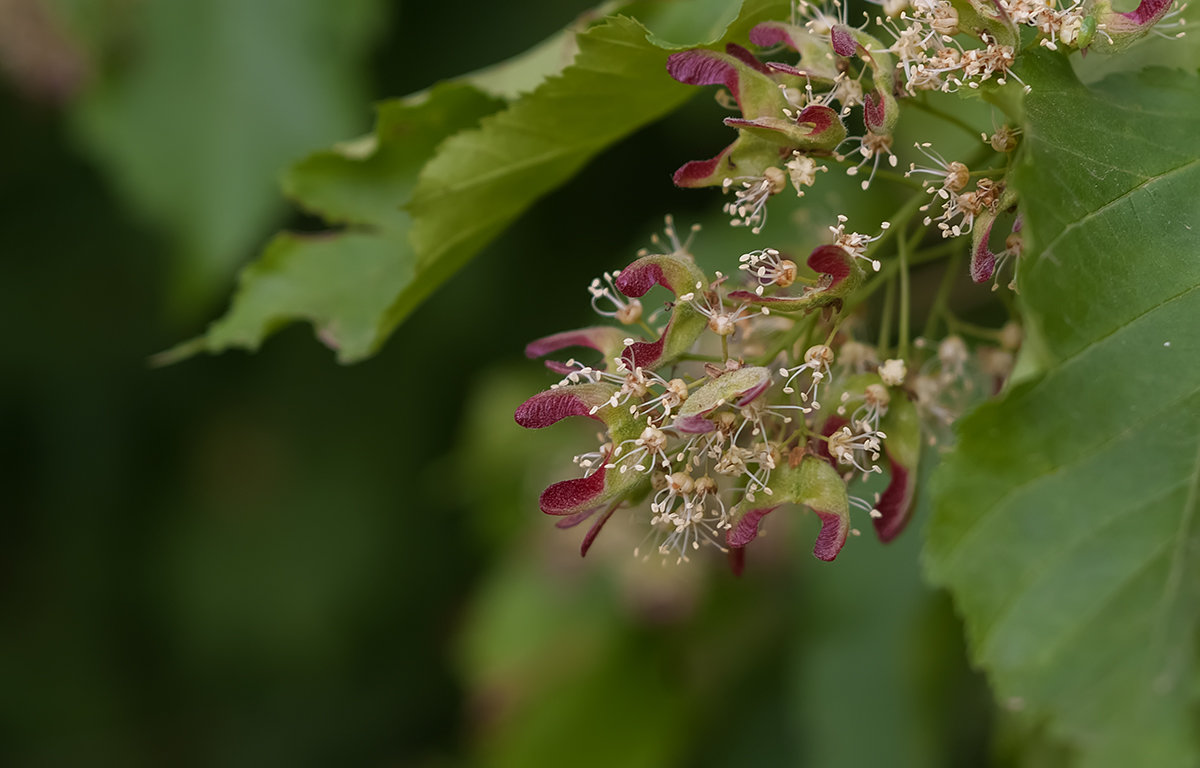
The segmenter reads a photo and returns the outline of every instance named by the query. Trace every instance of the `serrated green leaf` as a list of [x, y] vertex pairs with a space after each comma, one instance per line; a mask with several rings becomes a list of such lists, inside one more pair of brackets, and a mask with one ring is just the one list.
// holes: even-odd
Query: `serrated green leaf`
[[357, 362], [375, 352], [389, 331], [379, 321], [398, 292], [412, 279], [415, 259], [407, 237], [410, 216], [398, 206], [411, 192], [419, 169], [446, 136], [476, 124], [480, 118], [503, 104], [467, 85], [448, 84], [415, 98], [382, 103], [374, 135], [316, 154], [300, 162], [286, 175], [285, 188], [302, 206], [334, 224], [349, 225], [346, 231], [307, 236], [283, 233], [271, 241], [258, 261], [244, 269], [230, 311], [210, 327], [205, 336], [161, 355], [158, 362], [171, 362], [202, 350], [216, 353], [231, 348], [256, 349], [265, 338], [292, 320], [311, 321], [321, 341], [337, 351], [340, 362]]
[[958, 449], [937, 472], [935, 511], [928, 533], [927, 564], [931, 577], [951, 590], [965, 619], [975, 660], [987, 670], [1003, 703], [1048, 720], [1052, 731], [1078, 748], [1084, 766], [1192, 766], [1200, 763], [1194, 680], [1200, 593], [1200, 275], [1200, 132], [1200, 78], [1163, 69], [1111, 78], [1092, 91], [1080, 85], [1061, 58], [1037, 54], [1028, 71], [1033, 90], [1026, 102], [1025, 151], [1016, 179], [1032, 249], [1020, 277], [1026, 318], [1047, 350], [1049, 369], [962, 421]]
[[[350, 226], [355, 234], [345, 242], [358, 255], [338, 272], [338, 238], [314, 242], [284, 235], [271, 245], [272, 266], [246, 270], [232, 309], [204, 338], [183, 344], [157, 358], [166, 363], [203, 350], [217, 352], [232, 346], [255, 349], [264, 337], [292, 319], [315, 322], [321, 339], [337, 349], [341, 362], [354, 362], [374, 353], [385, 338], [416, 306], [538, 198], [567, 180], [596, 154], [630, 132], [677, 107], [695, 91], [672, 81], [664, 71], [669, 50], [648, 41], [646, 28], [631, 20], [617, 17], [580, 34], [577, 62], [471, 132], [478, 120], [503, 104], [480, 90], [514, 96], [536, 77], [557, 67], [553, 59], [564, 51], [561, 34], [506, 70], [503, 65], [433, 89], [427, 94], [383, 104], [374, 135], [315, 154], [295, 166], [285, 177], [285, 190], [303, 207], [333, 224]], [[731, 39], [743, 39], [753, 24], [787, 8], [780, 0], [748, 0], [726, 35]], [[693, 7], [701, 29], [729, 13], [712, 0], [671, 3]], [[376, 301], [389, 290], [393, 299], [382, 309]], [[268, 278], [272, 285], [260, 291], [252, 282]], [[365, 300], [353, 301], [355, 280]], [[305, 286], [297, 280], [330, 277]], [[664, 29], [677, 30], [679, 24], [665, 23]]]
[[[414, 217], [412, 240], [417, 256], [416, 278], [400, 294], [385, 319], [388, 324], [399, 324], [416, 306], [536, 200], [561, 185], [604, 148], [684, 103], [696, 90], [673, 81], [664, 69], [671, 50], [650, 42], [646, 28], [632, 19], [616, 16], [578, 36], [579, 52], [574, 64], [504, 111], [484, 121], [479, 130], [457, 135], [440, 148], [436, 157], [424, 168], [408, 209]], [[746, 0], [736, 21], [728, 28], [724, 39], [742, 39], [754, 23], [783, 12], [787, 5], [776, 0]], [[633, 174], [653, 169], [630, 169]]]

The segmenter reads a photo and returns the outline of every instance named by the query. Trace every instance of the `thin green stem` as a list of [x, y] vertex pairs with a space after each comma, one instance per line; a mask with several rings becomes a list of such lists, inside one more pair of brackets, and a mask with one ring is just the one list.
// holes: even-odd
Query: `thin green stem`
[[981, 326], [958, 319], [951, 314], [947, 314], [947, 324], [951, 331], [964, 334], [989, 341], [1000, 342], [1000, 330]]
[[929, 104], [923, 99], [911, 99], [906, 102], [927, 113], [961, 129], [975, 139], [979, 139], [981, 132], [978, 128], [972, 126], [960, 118], [942, 110]]
[[932, 339], [937, 331], [937, 323], [946, 311], [950, 293], [958, 274], [962, 259], [962, 253], [960, 251], [953, 254], [947, 264], [933, 303], [930, 308], [922, 334], [925, 339]]
[[898, 350], [900, 359], [906, 360], [908, 355], [910, 315], [911, 307], [911, 290], [908, 258], [909, 244], [905, 237], [899, 237], [898, 242], [900, 309], [898, 326], [899, 334]]
[[761, 366], [769, 365], [781, 352], [792, 347], [801, 337], [806, 339], [817, 318], [817, 313], [814, 312], [802, 320], [797, 320], [789, 330], [780, 337], [776, 344], [759, 358], [757, 364]]
[[893, 274], [889, 274], [885, 290], [884, 301], [882, 309], [877, 350], [878, 355], [881, 359], [887, 356], [887, 352], [890, 347], [890, 338], [892, 317], [894, 309], [896, 284]]

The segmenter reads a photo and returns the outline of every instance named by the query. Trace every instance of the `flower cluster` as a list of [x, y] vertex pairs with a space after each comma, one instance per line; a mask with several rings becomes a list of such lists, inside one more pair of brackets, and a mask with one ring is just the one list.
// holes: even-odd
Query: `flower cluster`
[[[731, 43], [722, 51], [695, 49], [671, 55], [667, 72], [679, 82], [696, 85], [722, 84], [740, 115], [723, 119], [738, 137], [714, 158], [686, 163], [674, 173], [680, 187], [719, 187], [734, 198], [723, 206], [735, 224], [759, 233], [766, 225], [769, 199], [790, 187], [802, 197], [833, 164], [842, 164], [849, 175], [867, 174], [861, 185], [866, 191], [883, 166], [897, 167], [893, 135], [902, 100], [924, 91], [951, 92], [1009, 85], [1010, 78], [1029, 91], [1015, 71], [1023, 29], [1030, 28], [1041, 46], [1051, 49], [1120, 50], [1151, 31], [1169, 16], [1174, 0], [1143, 0], [1136, 10], [1119, 14], [1104, 0], [884, 0], [885, 16], [851, 27], [843, 0], [830, 0], [824, 5], [798, 0], [789, 21], [764, 22], [750, 30], [749, 39], [761, 54]], [[1005, 166], [976, 169], [961, 161], [947, 161], [925, 144], [917, 145], [933, 166], [910, 166], [910, 173], [932, 174], [925, 184], [936, 197], [926, 208], [940, 207], [923, 220], [947, 238], [991, 230], [995, 219], [1018, 205], [1016, 195], [1005, 180]], [[1021, 238], [1009, 238], [1002, 252], [992, 254], [985, 235], [974, 236], [971, 276], [980, 283], [992, 279], [997, 263], [1020, 255]], [[1003, 156], [1015, 150], [1019, 131], [1003, 126], [984, 141]], [[777, 61], [781, 50], [789, 60]]]
[[[583, 543], [584, 552], [616, 508], [643, 505], [653, 547], [638, 548], [643, 557], [653, 550], [681, 562], [705, 546], [740, 555], [765, 515], [784, 504], [808, 505], [823, 522], [813, 553], [832, 561], [854, 529], [850, 510], [865, 511], [883, 541], [896, 537], [909, 518], [920, 439], [917, 408], [906, 385], [905, 363], [897, 359], [878, 361], [871, 350], [838, 329], [835, 308], [858, 287], [873, 262], [865, 254], [877, 238], [846, 231], [846, 219], [840, 216], [830, 243], [816, 248], [806, 260], [807, 271], [774, 248], [743, 254], [736, 272], [705, 276], [685, 248], [643, 255], [628, 267], [591, 285], [590, 293], [603, 298], [597, 312], [629, 323], [625, 327], [597, 326], [551, 336], [531, 343], [526, 353], [537, 358], [575, 346], [592, 349], [600, 359], [590, 364], [574, 359], [546, 363], [564, 378], [519, 406], [515, 419], [523, 426], [540, 429], [571, 415], [594, 419], [604, 426], [593, 449], [574, 457], [582, 476], [547, 487], [540, 500], [544, 512], [561, 517], [562, 528], [596, 518]], [[674, 293], [669, 315], [649, 339], [626, 335], [638, 320], [627, 310], [657, 284]], [[856, 477], [887, 472], [885, 490], [868, 500], [852, 496], [848, 489]], [[679, 243], [668, 224], [668, 241]]]
[[[855, 529], [854, 516], [865, 515], [884, 543], [899, 535], [911, 516], [921, 449], [946, 438], [948, 425], [976, 400], [998, 391], [1013, 368], [1021, 327], [979, 328], [953, 318], [942, 290], [928, 313], [927, 332], [943, 321], [952, 333], [937, 342], [909, 338], [908, 250], [920, 245], [927, 231], [911, 224], [916, 218], [942, 238], [970, 237], [970, 275], [975, 282], [994, 281], [1011, 263], [1014, 292], [1025, 246], [1016, 193], [1006, 178], [1021, 130], [997, 126], [972, 157], [948, 160], [926, 141], [914, 147], [921, 158], [902, 177], [888, 170], [900, 164], [892, 146], [901, 105], [924, 91], [1030, 90], [1017, 74], [1022, 35], [1047, 49], [1121, 50], [1168, 16], [1174, 0], [1143, 0], [1135, 10], [1118, 14], [1103, 0], [882, 0], [884, 16], [852, 27], [844, 0], [819, 5], [799, 0], [788, 20], [759, 23], [748, 35], [758, 54], [743, 46], [682, 51], [668, 57], [668, 74], [686, 84], [724, 86], [717, 99], [739, 113], [723, 120], [738, 136], [714, 158], [683, 164], [673, 177], [679, 187], [719, 187], [728, 197], [723, 209], [733, 223], [759, 235], [766, 227], [769, 202], [790, 187], [802, 198], [830, 168], [840, 165], [867, 190], [877, 176], [920, 179], [925, 195], [867, 234], [848, 230], [849, 216], [839, 215], [828, 227], [827, 241], [802, 260], [778, 247], [761, 247], [742, 254], [729, 273], [703, 273], [691, 253], [693, 231], [682, 240], [668, 216], [666, 235], [619, 272], [605, 273], [588, 287], [594, 311], [618, 325], [599, 325], [547, 336], [526, 347], [531, 359], [582, 347], [590, 357], [547, 360], [545, 364], [564, 378], [519, 406], [514, 417], [525, 428], [544, 428], [573, 415], [602, 424], [594, 445], [573, 458], [581, 475], [547, 487], [538, 504], [565, 528], [593, 521], [580, 547], [584, 553], [617, 509], [634, 509], [648, 530], [636, 554], [684, 562], [706, 547], [728, 553], [737, 571], [765, 516], [786, 504], [810, 508], [822, 522], [813, 554], [833, 561]], [[877, 344], [864, 344], [851, 309], [879, 285], [901, 291], [898, 344], [892, 345], [891, 309], [884, 310]], [[663, 311], [646, 316], [642, 300], [657, 285], [673, 294]], [[1002, 248], [993, 249], [993, 229], [1005, 232]], [[968, 346], [959, 328], [987, 342]], [[879, 259], [894, 242], [898, 260]]]

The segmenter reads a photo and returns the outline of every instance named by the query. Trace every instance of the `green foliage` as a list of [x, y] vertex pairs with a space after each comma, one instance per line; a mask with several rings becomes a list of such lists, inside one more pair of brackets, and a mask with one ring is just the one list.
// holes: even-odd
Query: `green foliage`
[[279, 234], [268, 246], [261, 258], [244, 270], [230, 312], [211, 326], [205, 337], [173, 349], [161, 358], [166, 362], [202, 349], [215, 352], [232, 347], [256, 349], [263, 339], [290, 321], [304, 319], [312, 323], [322, 341], [336, 350], [342, 362], [359, 360], [375, 351], [389, 330], [379, 320], [398, 291], [413, 279], [415, 258], [406, 236], [411, 217], [394, 203], [410, 194], [420, 167], [446, 136], [477, 123], [479, 118], [501, 107], [501, 103], [469, 86], [450, 84], [411, 99], [386, 102], [380, 106], [374, 135], [316, 154], [297, 164], [285, 177], [285, 188], [303, 207], [331, 223], [345, 226], [342, 231], [315, 235]]
[[[166, 360], [202, 349], [217, 351], [230, 346], [253, 348], [287, 320], [303, 318], [314, 322], [322, 339], [336, 348], [342, 363], [366, 358], [413, 309], [540, 197], [560, 186], [601, 150], [680, 105], [694, 92], [668, 78], [664, 65], [671, 50], [650, 40], [646, 28], [632, 19], [615, 16], [577, 36], [579, 52], [573, 65], [471, 130], [466, 130], [487, 111], [480, 92], [474, 105], [438, 124], [424, 125], [415, 112], [411, 126], [427, 138], [414, 144], [408, 135], [386, 132], [382, 115], [373, 154], [354, 144], [307, 159], [289, 174], [287, 187], [304, 206], [322, 214], [330, 224], [367, 224], [382, 230], [386, 219], [388, 245], [367, 237], [334, 238], [354, 253], [351, 271], [338, 261], [341, 246], [282, 235], [269, 246], [261, 262], [246, 269], [229, 315], [216, 323], [204, 339], [180, 347]], [[742, 39], [750, 26], [784, 7], [776, 0], [748, 0], [725, 38]], [[279, 275], [287, 274], [287, 290], [277, 289]], [[527, 77], [526, 68], [515, 68], [519, 81]], [[382, 295], [390, 294], [390, 306], [379, 306]], [[462, 97], [471, 86], [459, 85], [457, 93]], [[436, 110], [440, 104], [436, 91], [431, 97]], [[363, 307], [358, 293], [371, 297]]]
[[962, 421], [958, 448], [936, 475], [936, 509], [928, 530], [927, 564], [931, 577], [950, 588], [966, 623], [975, 659], [989, 672], [1001, 702], [1049, 722], [1052, 732], [1075, 747], [1084, 766], [1186, 766], [1200, 761], [1195, 715], [1195, 656], [1200, 585], [1200, 342], [1195, 331], [1200, 312], [1200, 261], [1195, 257], [1200, 215], [1195, 196], [1200, 186], [1200, 80], [1193, 74], [1158, 69], [1110, 78], [1091, 91], [1078, 83], [1062, 59], [1043, 54], [1028, 70], [1033, 91], [1026, 100], [1025, 154], [1017, 172], [1027, 235], [1034, 245], [1022, 275], [1024, 313], [1047, 369]]

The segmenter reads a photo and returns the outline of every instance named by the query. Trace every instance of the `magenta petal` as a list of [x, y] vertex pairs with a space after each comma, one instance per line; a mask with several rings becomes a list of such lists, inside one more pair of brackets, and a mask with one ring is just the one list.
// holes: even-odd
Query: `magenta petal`
[[766, 66], [770, 72], [775, 73], [775, 72], [790, 75], [797, 77], [805, 77], [807, 73], [799, 68], [780, 62], [767, 62]]
[[841, 123], [836, 111], [827, 106], [821, 105], [809, 105], [800, 112], [796, 119], [797, 124], [809, 124], [813, 125], [812, 133], [818, 135], [824, 133], [836, 123]]
[[851, 56], [857, 51], [857, 44], [850, 30], [841, 24], [832, 26], [830, 33], [832, 45], [834, 52], [841, 56]]
[[691, 161], [678, 168], [673, 176], [673, 181], [676, 186], [683, 188], [690, 188], [710, 186], [723, 182], [725, 175], [717, 172], [727, 161], [726, 159], [731, 150], [733, 145], [729, 145], [713, 158], [707, 160]]
[[819, 273], [831, 275], [833, 279], [828, 288], [835, 286], [850, 275], [853, 269], [853, 257], [843, 249], [834, 245], [823, 245], [817, 247], [810, 255], [806, 262], [809, 267]]
[[741, 399], [736, 402], [737, 407], [743, 407], [751, 403], [755, 399], [770, 388], [773, 380], [768, 376], [759, 384], [750, 389], [743, 392]]
[[616, 509], [619, 504], [612, 504], [592, 526], [587, 533], [582, 541], [580, 551], [581, 557], [585, 556], [602, 528]]
[[623, 346], [624, 332], [619, 328], [603, 326], [566, 331], [541, 338], [529, 343], [524, 350], [528, 358], [537, 358], [570, 347], [584, 347], [593, 349], [602, 353], [608, 353]]
[[915, 484], [911, 483], [908, 470], [894, 461], [891, 464], [891, 479], [887, 488], [881, 496], [876, 508], [882, 516], [873, 520], [879, 540], [885, 543], [889, 542], [902, 532], [909, 520], [915, 488]]
[[702, 434], [714, 431], [716, 427], [712, 421], [702, 416], [696, 415], [691, 416], [676, 417], [673, 422], [673, 426], [677, 428], [680, 432], [688, 434]]
[[620, 271], [615, 281], [616, 288], [629, 297], [642, 297], [656, 285], [661, 285], [675, 291], [673, 287], [668, 284], [661, 265], [647, 261], [641, 261]]
[[971, 254], [970, 273], [972, 280], [977, 283], [983, 283], [990, 279], [994, 273], [996, 257], [989, 247], [989, 241], [994, 219], [990, 219], [978, 235], [976, 245]]
[[885, 101], [882, 96], [878, 96], [873, 92], [867, 92], [864, 98], [864, 120], [868, 130], [877, 133], [886, 129], [886, 106]]
[[758, 527], [761, 519], [778, 508], [779, 504], [771, 507], [760, 508], [748, 511], [738, 522], [734, 527], [727, 532], [726, 541], [729, 546], [735, 548], [743, 547], [755, 539], [758, 534]]
[[750, 51], [743, 47], [734, 43], [728, 43], [725, 50], [728, 55], [732, 56], [745, 64], [758, 71], [769, 75], [770, 71], [766, 65], [755, 57]]
[[539, 499], [539, 506], [544, 513], [552, 515], [575, 515], [582, 509], [589, 509], [589, 502], [599, 497], [604, 490], [605, 484], [606, 469], [602, 467], [588, 477], [570, 479], [552, 484], [544, 490]]
[[597, 508], [587, 509], [577, 513], [559, 519], [555, 524], [556, 528], [565, 529], [575, 527], [595, 514]]
[[534, 395], [519, 406], [514, 415], [516, 422], [522, 427], [538, 429], [546, 427], [570, 416], [586, 416], [600, 421], [591, 411], [591, 407], [575, 394], [569, 391], [559, 390], [548, 390]]
[[1131, 21], [1140, 27], [1155, 23], [1164, 15], [1172, 4], [1173, 0], [1141, 0], [1137, 8], [1132, 11], [1116, 14]]
[[757, 25], [750, 30], [749, 35], [750, 42], [757, 46], [767, 48], [783, 43], [791, 42], [784, 27], [777, 22], [765, 22]]
[[636, 342], [626, 347], [621, 357], [630, 369], [635, 369], [639, 367], [652, 371], [658, 364], [662, 357], [670, 327], [670, 322], [667, 328], [658, 340], [651, 342]]
[[731, 571], [735, 577], [740, 577], [744, 571], [745, 563], [745, 548], [732, 548], [728, 550], [727, 557]]
[[692, 85], [724, 84], [737, 99], [738, 89], [738, 70], [717, 52], [701, 49], [692, 49], [671, 54], [668, 58], [667, 65], [668, 74], [674, 79], [682, 83]]
[[821, 530], [816, 540], [813, 550], [815, 557], [826, 562], [834, 560], [844, 545], [849, 531], [849, 522], [847, 518], [836, 514], [826, 513], [814, 509], [822, 524]]

